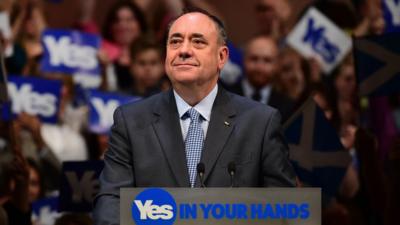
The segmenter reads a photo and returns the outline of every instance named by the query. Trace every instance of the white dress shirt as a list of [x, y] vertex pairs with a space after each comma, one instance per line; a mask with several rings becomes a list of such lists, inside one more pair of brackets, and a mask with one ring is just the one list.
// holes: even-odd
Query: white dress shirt
[[[247, 79], [243, 79], [242, 83], [243, 91], [244, 96], [251, 99], [255, 91], [255, 88], [251, 85]], [[261, 97], [260, 102], [264, 104], [267, 104], [269, 100], [271, 94], [272, 86], [270, 85], [268, 85], [260, 89], [260, 95]]]
[[[193, 108], [199, 112], [203, 119], [201, 123], [202, 128], [204, 133], [204, 139], [206, 136], [208, 127], [211, 115], [212, 107], [218, 91], [218, 85], [215, 85], [211, 92], [196, 105]], [[174, 91], [174, 95], [175, 99], [180, 120], [180, 124], [182, 133], [183, 140], [185, 140], [189, 128], [190, 122], [190, 117], [182, 120], [182, 116], [193, 106], [191, 106], [180, 97], [178, 93]]]

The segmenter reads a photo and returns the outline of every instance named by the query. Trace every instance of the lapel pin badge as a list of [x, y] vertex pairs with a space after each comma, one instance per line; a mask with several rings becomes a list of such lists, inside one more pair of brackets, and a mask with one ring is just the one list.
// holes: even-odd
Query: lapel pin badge
[[224, 123], [226, 126], [230, 126], [230, 123], [226, 121], [224, 121]]

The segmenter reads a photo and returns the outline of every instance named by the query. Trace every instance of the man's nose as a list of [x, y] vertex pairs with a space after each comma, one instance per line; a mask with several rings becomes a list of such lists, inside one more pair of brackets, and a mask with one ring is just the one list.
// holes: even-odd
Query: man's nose
[[183, 42], [179, 52], [179, 57], [184, 60], [185, 59], [190, 58], [192, 56], [192, 52], [191, 47], [189, 41], [184, 41], [186, 42]]

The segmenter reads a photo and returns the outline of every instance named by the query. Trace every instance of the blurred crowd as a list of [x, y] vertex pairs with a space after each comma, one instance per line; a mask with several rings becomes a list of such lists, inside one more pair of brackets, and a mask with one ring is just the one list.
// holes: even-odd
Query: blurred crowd
[[[400, 95], [367, 98], [358, 96], [354, 58], [351, 51], [331, 74], [325, 74], [316, 59], [304, 57], [286, 44], [286, 37], [300, 18], [301, 13], [296, 13], [296, 1], [284, 0], [257, 0], [253, 8], [255, 17], [246, 20], [257, 20], [258, 32], [243, 45], [229, 44], [230, 50], [240, 52], [240, 63], [229, 62], [221, 75], [220, 85], [233, 92], [274, 107], [280, 111], [284, 123], [308, 98], [313, 98], [337, 131], [343, 145], [353, 158], [335, 198], [323, 205], [323, 224], [377, 224], [393, 225], [400, 223], [396, 215], [400, 210], [400, 163]], [[63, 84], [58, 124], [44, 124], [35, 116], [23, 112], [14, 121], [0, 121], [0, 224], [41, 224], [31, 216], [31, 204], [41, 198], [58, 195], [62, 162], [68, 161], [101, 160], [107, 148], [108, 135], [89, 132], [87, 119], [88, 107], [74, 100], [77, 90], [72, 76], [57, 73], [42, 73], [39, 63], [43, 53], [41, 34], [48, 26], [44, 12], [44, 3], [40, 0], [1, 0], [0, 11], [10, 14], [11, 38], [0, 35], [3, 46], [13, 46], [13, 54], [5, 57], [5, 66], [7, 73], [22, 76], [61, 80]], [[118, 0], [108, 10], [104, 22], [100, 27], [94, 18], [95, 6], [102, 1], [80, 0], [79, 15], [74, 24], [66, 28], [99, 35], [103, 38], [97, 58], [101, 64], [101, 83], [98, 90], [136, 96], [146, 97], [170, 89], [170, 83], [164, 72], [164, 47], [169, 21], [180, 14], [183, 7], [192, 6], [203, 8], [216, 15], [224, 15], [212, 5], [212, 1], [180, 0]], [[357, 0], [319, 1], [309, 2], [352, 36], [380, 35], [384, 32], [385, 26], [380, 0]], [[56, 225], [80, 225], [93, 224], [89, 214], [65, 213], [55, 221]], [[392, 116], [391, 128], [383, 126], [382, 118]], [[300, 181], [298, 186], [307, 186]], [[387, 132], [393, 128], [396, 132]]]

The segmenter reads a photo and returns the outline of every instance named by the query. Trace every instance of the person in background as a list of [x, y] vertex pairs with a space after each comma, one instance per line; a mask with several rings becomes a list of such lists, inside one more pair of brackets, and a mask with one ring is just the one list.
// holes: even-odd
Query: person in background
[[150, 38], [145, 38], [147, 39], [142, 39], [133, 45], [131, 49], [131, 54], [132, 62], [130, 68], [131, 73], [133, 80], [132, 85], [132, 89], [130, 92], [130, 94], [137, 96], [147, 97], [153, 94], [160, 92], [162, 82], [167, 79], [165, 75], [163, 57], [164, 59], [162, 48], [159, 44], [155, 42], [150, 40]]
[[269, 36], [278, 41], [282, 40], [289, 32], [288, 22], [292, 13], [292, 10], [288, 1], [286, 0], [282, 0], [278, 1], [274, 0], [257, 0], [255, 7], [255, 13], [259, 31], [258, 30], [258, 34], [265, 35]]
[[303, 60], [300, 55], [290, 48], [286, 48], [281, 51], [280, 57], [279, 55], [280, 60], [279, 73], [277, 77], [277, 88], [281, 93], [285, 93], [291, 100], [297, 103], [302, 101], [307, 97], [309, 93], [307, 92], [308, 86], [306, 76], [303, 70]]
[[246, 46], [244, 57], [244, 78], [234, 85], [227, 89], [235, 93], [252, 99], [275, 108], [282, 114], [282, 123], [288, 118], [293, 109], [294, 105], [293, 101], [290, 98], [283, 94], [278, 92], [274, 83], [277, 78], [279, 70], [278, 60], [279, 52], [276, 41], [271, 36], [256, 36], [250, 40]]
[[24, 1], [16, 1], [11, 16], [12, 25], [13, 39], [17, 44], [21, 45], [25, 52], [27, 60], [27, 62], [22, 71], [22, 74], [27, 75], [40, 75], [39, 63], [39, 59], [43, 53], [43, 48], [41, 42], [41, 35], [43, 31], [46, 27], [47, 23], [44, 16], [43, 9], [43, 4], [41, 0], [28, 0]]
[[27, 163], [15, 141], [13, 143], [0, 150], [0, 223], [8, 225], [31, 225], [31, 209], [28, 196], [29, 196], [29, 186], [28, 182], [29, 178], [29, 172]]
[[104, 61], [109, 64], [106, 67], [106, 89], [112, 91], [125, 91], [129, 90], [132, 80], [130, 73], [130, 63], [131, 65], [130, 49], [131, 45], [142, 35], [147, 31], [147, 25], [143, 14], [139, 7], [130, 1], [117, 1], [111, 8], [106, 17], [105, 23], [103, 27], [102, 33], [105, 43], [102, 48], [108, 58]]
[[31, 204], [35, 201], [41, 198], [43, 198], [45, 193], [42, 175], [42, 171], [38, 163], [36, 163], [33, 159], [27, 158], [27, 162], [29, 171], [29, 194], [28, 199], [29, 197], [29, 203]]

